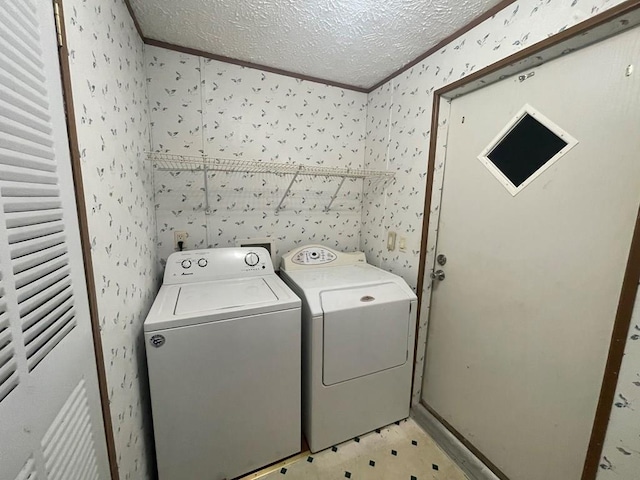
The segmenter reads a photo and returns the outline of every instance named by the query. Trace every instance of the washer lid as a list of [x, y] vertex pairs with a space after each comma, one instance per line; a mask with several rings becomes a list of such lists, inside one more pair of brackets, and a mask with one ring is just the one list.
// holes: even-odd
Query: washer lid
[[281, 270], [281, 277], [297, 291], [305, 301], [312, 317], [323, 315], [326, 310], [326, 300], [323, 308], [320, 297], [323, 291], [346, 289], [370, 285], [376, 285], [388, 283], [395, 283], [404, 293], [406, 298], [412, 301], [417, 301], [416, 295], [401, 277], [368, 264], [358, 264], [354, 265], [330, 267], [308, 268], [290, 271]]
[[278, 298], [263, 278], [250, 278], [183, 285], [180, 289], [174, 311], [174, 315], [186, 315], [203, 312], [211, 312], [239, 307], [246, 307], [256, 304], [278, 301]]
[[300, 309], [301, 301], [277, 275], [270, 274], [262, 277], [253, 277], [234, 279], [227, 279], [187, 284], [162, 285], [144, 323], [144, 332], [158, 331], [170, 328], [195, 325], [290, 309]]

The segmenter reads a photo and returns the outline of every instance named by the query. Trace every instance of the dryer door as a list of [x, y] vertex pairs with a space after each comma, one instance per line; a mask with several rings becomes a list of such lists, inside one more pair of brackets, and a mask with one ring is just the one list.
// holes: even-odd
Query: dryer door
[[402, 289], [392, 282], [346, 289], [326, 291], [320, 293], [321, 302], [324, 313], [323, 378], [323, 385], [331, 385], [374, 373], [401, 365], [407, 361], [410, 305], [410, 300]]

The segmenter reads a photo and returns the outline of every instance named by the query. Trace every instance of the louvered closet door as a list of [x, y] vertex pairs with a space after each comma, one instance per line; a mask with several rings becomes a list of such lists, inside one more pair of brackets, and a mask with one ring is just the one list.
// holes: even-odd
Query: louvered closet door
[[0, 479], [88, 480], [109, 477], [92, 339], [62, 99], [52, 0], [1, 0], [0, 5]]

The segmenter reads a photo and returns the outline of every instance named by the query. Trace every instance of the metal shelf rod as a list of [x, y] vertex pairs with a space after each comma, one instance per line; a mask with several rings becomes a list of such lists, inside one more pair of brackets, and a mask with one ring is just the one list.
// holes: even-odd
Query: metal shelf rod
[[[294, 175], [285, 192], [277, 207], [276, 208], [276, 213], [278, 213], [281, 209], [284, 201], [288, 195], [291, 188], [295, 182], [299, 174], [298, 170]], [[301, 165], [299, 169], [299, 170], [302, 168]]]
[[249, 174], [266, 173], [280, 175], [292, 174], [293, 178], [286, 189], [276, 209], [276, 214], [284, 208], [284, 203], [292, 188], [299, 176], [320, 176], [342, 178], [324, 211], [328, 213], [344, 183], [347, 178], [363, 179], [369, 178], [387, 181], [395, 176], [394, 172], [345, 167], [333, 167], [306, 165], [293, 163], [285, 163], [265, 162], [254, 160], [217, 158], [204, 155], [200, 156], [180, 155], [157, 152], [147, 152], [147, 160], [151, 162], [157, 170], [166, 171], [188, 171], [204, 173], [205, 212], [210, 215], [211, 211], [209, 195], [208, 172], [213, 171], [249, 173]]
[[342, 177], [342, 178], [335, 192], [332, 196], [329, 203], [328, 204], [323, 211], [327, 212], [329, 211], [339, 192], [347, 177]]
[[253, 160], [216, 158], [204, 156], [189, 156], [164, 153], [148, 152], [147, 156], [148, 160], [154, 163], [157, 170], [180, 171], [197, 171], [202, 170], [206, 167], [209, 171], [216, 171], [254, 173], [293, 174], [315, 176], [358, 178], [380, 177], [385, 178], [390, 178], [394, 176], [394, 172], [345, 167], [333, 167], [306, 165], [291, 163], [285, 163], [265, 162]]
[[206, 166], [205, 166], [203, 170], [204, 170], [204, 182], [205, 204], [205, 214], [210, 216], [211, 212], [211, 211], [209, 199], [208, 178], [208, 170]]

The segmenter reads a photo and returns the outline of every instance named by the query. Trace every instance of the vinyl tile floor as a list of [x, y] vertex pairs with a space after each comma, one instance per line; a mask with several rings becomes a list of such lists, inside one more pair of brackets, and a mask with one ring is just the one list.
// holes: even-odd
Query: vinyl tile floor
[[411, 419], [407, 419], [369, 433], [314, 454], [299, 455], [293, 462], [280, 464], [268, 473], [254, 477], [263, 480], [340, 480], [347, 478], [353, 480], [467, 480], [466, 476], [424, 431]]

